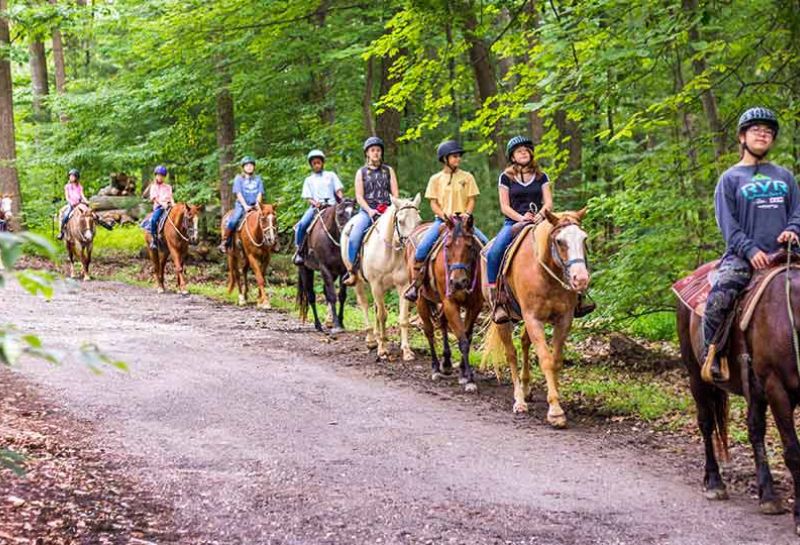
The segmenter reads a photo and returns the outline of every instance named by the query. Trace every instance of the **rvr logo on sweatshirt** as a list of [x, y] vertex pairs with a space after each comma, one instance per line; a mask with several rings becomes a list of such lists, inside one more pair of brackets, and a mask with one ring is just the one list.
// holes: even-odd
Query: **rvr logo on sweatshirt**
[[780, 180], [774, 180], [767, 176], [759, 174], [753, 177], [751, 182], [743, 185], [740, 188], [743, 195], [748, 201], [752, 201], [756, 199], [764, 199], [778, 197], [785, 197], [788, 193], [789, 189], [787, 183]]

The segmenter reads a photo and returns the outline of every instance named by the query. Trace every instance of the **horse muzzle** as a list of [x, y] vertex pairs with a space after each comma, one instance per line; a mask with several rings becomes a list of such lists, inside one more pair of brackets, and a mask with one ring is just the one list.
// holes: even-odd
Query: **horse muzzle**
[[451, 274], [450, 279], [450, 284], [452, 287], [453, 291], [460, 291], [469, 289], [471, 284], [470, 278], [468, 278], [464, 271], [458, 271]]
[[580, 292], [586, 290], [589, 284], [590, 278], [588, 270], [584, 263], [579, 263], [570, 267], [569, 272], [569, 279], [571, 287], [576, 291]]
[[87, 241], [87, 242], [92, 240], [93, 238], [93, 234], [91, 230], [89, 229], [87, 229], [83, 234], [84, 239]]

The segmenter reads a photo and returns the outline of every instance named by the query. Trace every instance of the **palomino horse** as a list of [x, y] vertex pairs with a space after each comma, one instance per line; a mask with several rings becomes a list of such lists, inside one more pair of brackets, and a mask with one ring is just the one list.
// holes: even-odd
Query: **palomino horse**
[[[563, 347], [571, 326], [578, 295], [588, 287], [589, 275], [586, 262], [585, 241], [587, 236], [580, 226], [586, 212], [585, 208], [577, 212], [564, 212], [557, 215], [545, 210], [547, 220], [525, 234], [507, 271], [505, 278], [518, 303], [525, 326], [521, 341], [523, 364], [521, 381], [517, 367], [517, 357], [513, 342], [513, 325], [509, 323], [500, 325], [492, 323], [485, 342], [485, 355], [500, 357], [504, 354], [511, 372], [514, 389], [514, 413], [528, 412], [526, 400], [531, 393], [529, 348], [534, 342], [540, 366], [547, 382], [548, 422], [556, 428], [566, 427], [567, 419], [559, 401], [558, 377], [563, 361]], [[553, 324], [552, 350], [548, 347], [545, 329], [546, 323]]]
[[[326, 299], [329, 313], [333, 321], [332, 334], [343, 331], [344, 302], [346, 298], [346, 287], [340, 280], [346, 271], [339, 249], [342, 229], [353, 216], [356, 205], [354, 199], [344, 199], [336, 205], [327, 207], [319, 212], [319, 217], [307, 234], [306, 241], [308, 250], [304, 265], [298, 265], [297, 300], [301, 317], [305, 322], [309, 303], [312, 309], [315, 327], [319, 331], [323, 330], [317, 311], [314, 287], [314, 271], [318, 269], [323, 279]], [[339, 282], [338, 296], [339, 308], [337, 313], [336, 308], [337, 295], [335, 285], [336, 278]]]
[[[90, 280], [89, 269], [96, 228], [94, 212], [84, 204], [79, 204], [73, 211], [66, 225], [64, 239], [70, 264], [70, 276], [75, 279], [75, 258], [79, 256], [82, 266], [82, 279], [86, 281]], [[62, 210], [62, 214], [67, 212]]]
[[689, 372], [691, 391], [697, 407], [697, 419], [705, 447], [705, 497], [711, 500], [727, 499], [727, 492], [721, 477], [714, 448], [715, 441], [721, 456], [727, 460], [728, 394], [743, 395], [747, 402], [748, 435], [754, 454], [760, 511], [765, 514], [779, 514], [784, 512], [782, 501], [775, 492], [765, 446], [766, 412], [769, 405], [781, 437], [785, 463], [792, 475], [794, 486], [793, 514], [796, 533], [800, 534], [800, 447], [794, 421], [794, 411], [800, 399], [800, 360], [797, 343], [797, 327], [800, 322], [800, 272], [794, 264], [787, 272], [781, 270], [766, 287], [755, 307], [747, 330], [742, 330], [738, 314], [729, 334], [728, 346], [729, 380], [718, 384], [703, 382], [698, 354], [703, 350], [702, 318], [679, 302], [677, 309], [677, 328], [683, 361]]
[[152, 237], [148, 229], [145, 233], [145, 239], [148, 246], [148, 254], [154, 268], [154, 275], [159, 293], [165, 293], [165, 273], [167, 258], [171, 256], [174, 267], [180, 293], [184, 295], [188, 294], [184, 270], [184, 262], [190, 244], [196, 244], [198, 239], [198, 226], [199, 216], [202, 210], [202, 206], [177, 203], [167, 211], [163, 230], [159, 239], [156, 251], [149, 248]]
[[[426, 282], [417, 300], [417, 308], [430, 349], [432, 361], [432, 380], [439, 380], [443, 374], [448, 375], [452, 372], [451, 352], [448, 337], [450, 329], [457, 339], [461, 355], [459, 383], [463, 384], [467, 392], [477, 391], [472, 368], [468, 362], [474, 326], [484, 301], [480, 286], [480, 244], [474, 237], [473, 218], [470, 214], [465, 220], [463, 216], [447, 219], [445, 235], [440, 250], [431, 264]], [[434, 323], [437, 318], [442, 334], [444, 364], [442, 368], [435, 350]], [[413, 266], [415, 249], [413, 243], [406, 246], [406, 260], [409, 274]], [[412, 236], [415, 241], [431, 224], [424, 224], [417, 228]], [[465, 312], [463, 320], [461, 314], [462, 308]]]
[[[227, 253], [228, 273], [228, 293], [232, 292], [234, 287], [238, 287], [239, 295], [238, 300], [240, 305], [246, 304], [248, 285], [247, 275], [249, 268], [254, 272], [259, 291], [258, 307], [270, 308], [269, 298], [266, 287], [266, 269], [269, 264], [272, 252], [278, 250], [278, 232], [275, 205], [271, 204], [261, 204], [258, 209], [248, 211], [243, 221], [241, 228], [236, 232], [232, 247]], [[228, 212], [222, 220], [223, 231], [229, 217], [232, 212]]]
[[[406, 242], [421, 220], [418, 208], [421, 196], [417, 194], [413, 200], [392, 198], [392, 204], [377, 221], [368, 239], [364, 242], [362, 263], [355, 288], [359, 305], [363, 311], [368, 330], [366, 341], [369, 347], [377, 340], [377, 356], [384, 359], [388, 354], [386, 327], [387, 313], [385, 302], [385, 293], [392, 287], [402, 294], [409, 284], [410, 280], [405, 263], [404, 252]], [[409, 342], [409, 312], [410, 304], [402, 295], [399, 302], [399, 323], [401, 334], [401, 346], [404, 361], [414, 360], [414, 355]], [[364, 281], [369, 283], [376, 308], [376, 317], [374, 327], [374, 333], [369, 331], [369, 303], [365, 290]], [[350, 266], [347, 254], [350, 230], [346, 226], [341, 241], [341, 256], [346, 265]]]

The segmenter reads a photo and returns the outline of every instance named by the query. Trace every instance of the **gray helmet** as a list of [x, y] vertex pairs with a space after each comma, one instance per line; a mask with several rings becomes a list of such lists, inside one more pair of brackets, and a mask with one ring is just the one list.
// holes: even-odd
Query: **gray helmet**
[[772, 128], [775, 133], [775, 137], [777, 137], [779, 129], [779, 123], [776, 115], [772, 110], [762, 107], [754, 107], [745, 111], [739, 118], [737, 130], [740, 133], [746, 130], [750, 127], [757, 124], [763, 124]]
[[528, 148], [532, 151], [534, 147], [532, 140], [527, 137], [521, 136], [515, 136], [510, 139], [507, 144], [506, 149], [506, 156], [509, 162], [513, 161], [512, 157], [515, 150], [519, 147], [524, 146]]
[[375, 136], [371, 136], [364, 141], [363, 148], [364, 154], [371, 146], [379, 146], [383, 152], [385, 151], [384, 142], [380, 137]]
[[312, 159], [317, 158], [321, 159], [324, 162], [326, 158], [324, 152], [318, 149], [313, 149], [308, 153], [307, 157], [307, 161], [310, 163]]
[[450, 155], [457, 154], [461, 154], [466, 153], [462, 147], [457, 141], [453, 140], [449, 140], [440, 144], [437, 149], [437, 154], [439, 162], [444, 162], [446, 157]]
[[251, 164], [255, 166], [256, 164], [256, 160], [249, 156], [245, 156], [241, 159], [240, 164], [240, 166], [244, 166], [247, 164]]
[[72, 169], [70, 169], [68, 173], [68, 177], [73, 175], [77, 178], [80, 178], [80, 172], [78, 169], [74, 168]]

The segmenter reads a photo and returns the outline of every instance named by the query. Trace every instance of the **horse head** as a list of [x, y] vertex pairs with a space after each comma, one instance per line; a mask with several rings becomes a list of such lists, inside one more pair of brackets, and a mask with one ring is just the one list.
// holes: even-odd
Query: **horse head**
[[355, 213], [356, 205], [356, 200], [349, 198], [345, 198], [336, 204], [334, 211], [334, 215], [335, 223], [339, 233], [341, 233], [342, 229]]
[[578, 211], [567, 211], [556, 215], [545, 208], [545, 215], [548, 221], [553, 227], [549, 236], [549, 242], [550, 252], [555, 265], [561, 268], [564, 281], [575, 291], [582, 292], [588, 288], [590, 277], [587, 265], [586, 242], [587, 234], [581, 227], [582, 220], [588, 211], [584, 208]]
[[93, 238], [95, 230], [95, 215], [93, 210], [87, 206], [82, 204], [78, 208], [75, 213], [78, 215], [78, 219], [79, 231], [84, 242], [91, 242]]
[[262, 233], [263, 239], [267, 246], [273, 248], [277, 248], [279, 242], [276, 212], [277, 204], [261, 204], [259, 219], [259, 227]]
[[453, 292], [472, 289], [477, 273], [479, 251], [477, 242], [474, 237], [474, 220], [472, 215], [458, 215], [454, 217], [448, 217], [446, 222], [447, 230], [444, 241], [445, 263], [447, 268], [446, 273], [449, 287], [448, 291]]
[[187, 238], [189, 239], [190, 244], [194, 245], [198, 243], [199, 231], [199, 218], [204, 209], [204, 205], [194, 205], [184, 204], [184, 210], [183, 229], [185, 230]]
[[393, 232], [389, 240], [387, 236], [387, 242], [393, 242], [400, 245], [404, 245], [414, 231], [421, 222], [421, 217], [419, 213], [419, 206], [421, 197], [418, 192], [414, 199], [394, 198], [392, 196], [391, 201], [393, 208], [392, 214]]

